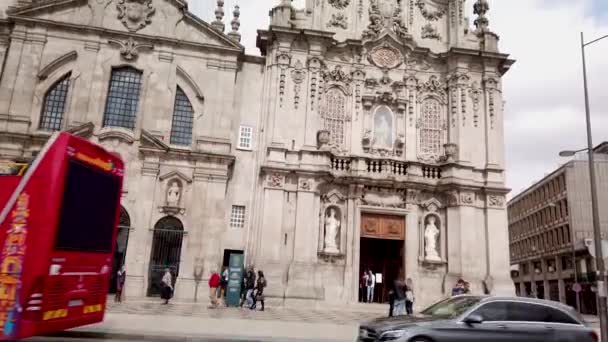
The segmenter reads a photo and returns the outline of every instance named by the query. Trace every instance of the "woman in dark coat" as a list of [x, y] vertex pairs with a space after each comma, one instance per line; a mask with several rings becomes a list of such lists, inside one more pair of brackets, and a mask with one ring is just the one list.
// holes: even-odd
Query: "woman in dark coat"
[[261, 304], [261, 310], [259, 311], [264, 311], [264, 302], [265, 298], [263, 292], [267, 284], [263, 271], [259, 270], [258, 273], [258, 277], [256, 285], [256, 293], [254, 297], [253, 295], [253, 303], [250, 309], [255, 311], [258, 300]]

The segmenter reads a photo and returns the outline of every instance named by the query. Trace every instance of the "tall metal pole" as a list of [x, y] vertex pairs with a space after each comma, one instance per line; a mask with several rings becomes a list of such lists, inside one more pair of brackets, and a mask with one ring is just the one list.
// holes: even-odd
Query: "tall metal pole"
[[608, 341], [608, 304], [606, 299], [605, 276], [605, 268], [602, 247], [601, 231], [598, 204], [596, 181], [594, 158], [591, 123], [589, 97], [586, 65], [585, 46], [584, 35], [581, 31], [581, 44], [583, 68], [584, 89], [586, 116], [588, 151], [589, 176], [590, 176], [592, 210], [594, 235], [596, 255], [595, 259], [596, 261], [598, 293], [598, 310], [600, 322], [601, 338], [604, 341]]

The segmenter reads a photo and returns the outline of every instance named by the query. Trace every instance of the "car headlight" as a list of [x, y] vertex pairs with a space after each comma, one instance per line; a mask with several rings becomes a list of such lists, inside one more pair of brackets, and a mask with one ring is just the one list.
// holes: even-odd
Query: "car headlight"
[[388, 331], [381, 334], [380, 339], [380, 341], [391, 341], [399, 339], [407, 335], [405, 330], [391, 330], [393, 331]]

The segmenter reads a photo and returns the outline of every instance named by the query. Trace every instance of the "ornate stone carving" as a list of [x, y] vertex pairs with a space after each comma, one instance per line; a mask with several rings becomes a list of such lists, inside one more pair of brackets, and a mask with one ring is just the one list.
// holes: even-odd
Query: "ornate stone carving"
[[150, 50], [154, 48], [154, 46], [150, 44], [137, 44], [131, 36], [129, 39], [123, 42], [114, 39], [110, 40], [109, 39], [109, 43], [114, 44], [120, 47], [120, 51], [122, 58], [128, 61], [134, 61], [138, 58], [139, 54], [139, 50], [147, 49]]
[[327, 82], [336, 82], [340, 83], [349, 84], [352, 82], [352, 78], [348, 73], [344, 72], [341, 65], [336, 65], [333, 71], [326, 71], [328, 70], [323, 71], [323, 77], [326, 83]]
[[408, 34], [407, 28], [402, 19], [401, 2], [403, 0], [370, 0], [369, 16], [370, 22], [367, 29], [363, 33], [363, 38], [369, 40], [376, 39], [384, 29], [391, 30], [400, 38], [406, 38]]
[[399, 156], [403, 155], [405, 148], [405, 136], [402, 134], [400, 134], [397, 138], [395, 142], [395, 152], [397, 156]]
[[424, 39], [430, 39], [441, 40], [442, 38], [438, 31], [437, 30], [432, 24], [429, 23], [422, 27], [421, 34], [421, 38]]
[[277, 55], [277, 62], [279, 66], [280, 70], [279, 87], [279, 102], [281, 108], [282, 106], [285, 92], [286, 78], [286, 70], [290, 64], [291, 60], [291, 56], [287, 53], [283, 52]]
[[445, 87], [443, 83], [439, 81], [438, 77], [433, 75], [434, 76], [430, 76], [428, 81], [419, 86], [419, 90], [423, 92], [430, 93], [441, 94], [445, 94]]
[[326, 146], [329, 145], [330, 141], [330, 132], [326, 130], [321, 130], [317, 132], [317, 140], [318, 148], [321, 148]]
[[294, 84], [294, 109], [298, 109], [300, 98], [300, 93], [301, 85], [304, 80], [306, 76], [306, 72], [302, 63], [299, 59], [295, 65], [294, 69], [293, 69], [291, 74]]
[[406, 208], [406, 203], [404, 199], [405, 194], [401, 191], [396, 191], [385, 189], [380, 189], [374, 190], [366, 189], [363, 194], [360, 202], [364, 205], [377, 207], [390, 208]]
[[347, 17], [343, 14], [339, 13], [340, 14], [332, 14], [332, 16], [327, 25], [328, 28], [335, 27], [341, 28], [345, 30], [349, 29], [348, 28], [348, 21]]
[[421, 13], [424, 18], [430, 21], [437, 21], [442, 18], [445, 14], [445, 10], [439, 10], [431, 11], [426, 8], [426, 4], [424, 0], [417, 0], [416, 5], [420, 10]]
[[285, 181], [285, 176], [281, 174], [277, 173], [272, 173], [267, 176], [267, 186], [271, 188], [283, 188]]
[[169, 184], [166, 195], [166, 202], [167, 206], [175, 207], [179, 207], [182, 195], [182, 189], [180, 183], [176, 180], [172, 180]]
[[495, 78], [491, 77], [485, 77], [484, 81], [487, 94], [488, 104], [488, 111], [490, 122], [490, 129], [494, 129], [496, 115], [495, 110], [495, 99], [494, 95], [498, 88], [498, 82]]
[[117, 7], [119, 12], [118, 17], [129, 31], [136, 32], [151, 23], [151, 18], [154, 14], [156, 10], [152, 4], [152, 0], [118, 0]]
[[329, 254], [339, 254], [340, 252], [338, 242], [340, 232], [341, 222], [341, 216], [338, 207], [331, 206], [327, 208], [324, 223], [324, 247], [323, 252]]
[[458, 151], [458, 145], [457, 145], [453, 143], [449, 143], [444, 145], [445, 154], [446, 162], [450, 163], [450, 162], [455, 162]]
[[469, 89], [469, 95], [472, 101], [473, 105], [473, 118], [474, 126], [478, 128], [480, 103], [482, 92], [477, 82], [473, 82], [470, 88]]
[[304, 178], [300, 178], [299, 181], [299, 188], [300, 190], [309, 191], [312, 189], [313, 180], [312, 179]]
[[381, 68], [386, 69], [392, 69], [397, 67], [402, 64], [403, 60], [403, 56], [398, 50], [391, 47], [387, 44], [384, 44], [373, 49], [369, 54], [369, 61], [375, 65]]
[[328, 0], [329, 4], [338, 9], [342, 9], [346, 8], [350, 4], [350, 0]]
[[475, 194], [470, 192], [462, 192], [464, 193], [460, 193], [460, 199], [459, 204], [464, 205], [473, 205], [475, 202]]
[[488, 195], [487, 198], [487, 206], [490, 207], [499, 208], [503, 208], [505, 204], [505, 201], [504, 196], [498, 195]]

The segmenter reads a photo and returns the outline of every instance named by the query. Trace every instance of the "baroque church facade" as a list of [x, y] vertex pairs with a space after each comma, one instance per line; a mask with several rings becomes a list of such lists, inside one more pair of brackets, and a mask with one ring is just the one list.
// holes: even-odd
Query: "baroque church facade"
[[[163, 268], [170, 267], [176, 277], [175, 297], [193, 300], [197, 284], [225, 264], [229, 253], [243, 253], [247, 264], [266, 271], [268, 296], [287, 303], [353, 303], [360, 300], [361, 275], [369, 269], [377, 275], [374, 301], [386, 301], [390, 282], [401, 276], [413, 286], [419, 308], [445, 296], [457, 278], [468, 280], [474, 293], [514, 294], [509, 269], [504, 150], [502, 76], [514, 62], [498, 50], [498, 36], [489, 29], [488, 1], [442, 0], [307, 0], [304, 9], [295, 9], [289, 0], [283, 0], [270, 10], [270, 26], [258, 31], [257, 44], [262, 56], [248, 56], [240, 42], [239, 8], [227, 9], [217, 0], [216, 20], [209, 24], [189, 12], [186, 0], [13, 0], [0, 4], [0, 159], [31, 160], [54, 131], [65, 130], [98, 143], [121, 156], [127, 166], [115, 266], [127, 265], [126, 296], [156, 296]], [[474, 25], [470, 25], [466, 6], [474, 6]]]

